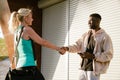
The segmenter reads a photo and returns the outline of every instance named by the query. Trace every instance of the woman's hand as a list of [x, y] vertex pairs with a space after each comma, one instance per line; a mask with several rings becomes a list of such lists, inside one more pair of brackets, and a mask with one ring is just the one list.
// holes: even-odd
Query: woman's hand
[[59, 49], [59, 53], [62, 55], [66, 53], [67, 50], [68, 52], [68, 47], [62, 47]]

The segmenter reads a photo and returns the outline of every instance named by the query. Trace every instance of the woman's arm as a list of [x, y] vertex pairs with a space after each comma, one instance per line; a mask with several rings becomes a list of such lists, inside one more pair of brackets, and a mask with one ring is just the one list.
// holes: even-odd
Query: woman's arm
[[39, 36], [31, 27], [27, 27], [25, 30], [28, 36], [34, 41], [40, 45], [45, 47], [50, 48], [54, 50], [61, 51], [61, 49], [55, 45], [44, 39]]

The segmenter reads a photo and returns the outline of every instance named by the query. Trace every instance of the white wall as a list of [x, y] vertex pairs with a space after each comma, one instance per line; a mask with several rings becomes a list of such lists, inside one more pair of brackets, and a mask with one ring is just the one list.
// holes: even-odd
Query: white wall
[[[69, 15], [70, 13], [69, 27], [70, 25], [69, 34], [69, 39], [70, 43], [68, 44], [71, 44], [77, 40], [88, 28], [87, 22], [88, 24], [88, 18], [91, 13], [97, 13], [101, 14], [102, 18], [101, 27], [106, 30], [106, 31], [111, 37], [113, 42], [114, 52], [114, 56], [112, 60], [109, 68], [107, 74], [101, 75], [101, 80], [120, 80], [120, 75], [119, 77], [120, 71], [120, 54], [119, 56], [120, 48], [120, 4], [120, 0], [69, 0], [70, 2], [70, 10]], [[79, 63], [80, 59], [79, 59], [78, 55], [72, 54], [70, 54], [69, 59], [69, 70], [70, 74], [69, 76], [70, 80], [74, 80], [76, 79], [76, 75], [78, 67], [79, 67]]]
[[[65, 2], [61, 2], [63, 3], [60, 3], [50, 7], [43, 10], [43, 23], [42, 34], [43, 38], [44, 38], [55, 44], [59, 46], [62, 46], [68, 44], [67, 36], [68, 26], [68, 20], [67, 16], [68, 18], [67, 7], [67, 3]], [[67, 53], [66, 55], [61, 55], [56, 51], [43, 47], [42, 48], [42, 72], [46, 79], [47, 80], [68, 80], [68, 57]]]
[[[120, 67], [119, 69], [120, 63], [120, 54], [119, 56], [120, 48], [120, 14], [120, 0], [67, 0], [67, 1], [60, 3], [43, 10], [43, 37], [53, 43], [60, 46], [71, 44], [73, 44], [84, 32], [88, 30], [88, 18], [91, 13], [97, 13], [101, 14], [102, 18], [101, 27], [106, 30], [106, 31], [111, 37], [113, 42], [114, 52], [114, 56], [110, 64], [110, 66], [107, 73], [102, 75], [101, 76], [101, 80], [120, 80], [120, 75], [119, 77], [120, 71]], [[62, 56], [58, 54], [58, 52], [43, 47], [42, 50], [42, 72], [46, 79], [47, 80], [76, 80], [77, 76], [78, 68], [79, 68], [81, 59], [80, 59], [79, 55], [75, 54], [66, 54]]]

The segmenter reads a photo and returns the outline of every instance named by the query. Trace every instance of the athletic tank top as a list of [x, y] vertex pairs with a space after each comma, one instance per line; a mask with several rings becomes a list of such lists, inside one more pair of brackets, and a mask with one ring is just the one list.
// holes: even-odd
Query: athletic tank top
[[[34, 58], [33, 50], [32, 46], [32, 42], [29, 38], [29, 40], [26, 40], [21, 37], [17, 48], [18, 53], [18, 57], [17, 66], [16, 65], [17, 68], [21, 67], [32, 66], [36, 66], [36, 64]], [[22, 28], [20, 25], [19, 27], [17, 31], [20, 31], [18, 30]]]

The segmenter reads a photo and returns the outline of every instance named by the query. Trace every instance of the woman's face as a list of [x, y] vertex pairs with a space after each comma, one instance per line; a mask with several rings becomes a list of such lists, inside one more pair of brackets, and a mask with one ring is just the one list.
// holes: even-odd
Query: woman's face
[[27, 25], [31, 26], [32, 24], [33, 18], [32, 17], [32, 13], [28, 14], [30, 15], [24, 17], [24, 20], [26, 24]]

